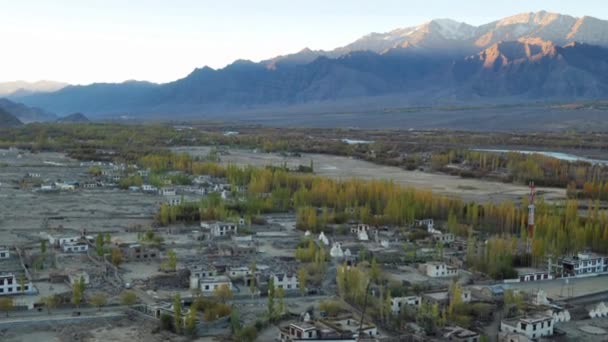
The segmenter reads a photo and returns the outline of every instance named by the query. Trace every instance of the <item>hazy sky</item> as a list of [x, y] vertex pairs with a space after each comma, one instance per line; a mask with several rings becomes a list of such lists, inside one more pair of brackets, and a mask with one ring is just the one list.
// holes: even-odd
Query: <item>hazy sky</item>
[[195, 68], [206, 65], [216, 68], [222, 67], [239, 58], [257, 61], [278, 55], [295, 52], [305, 47], [316, 49], [329, 49], [346, 44], [370, 32], [383, 32], [399, 27], [414, 26], [434, 18], [450, 18], [473, 24], [480, 24], [518, 13], [545, 10], [578, 16], [589, 15], [608, 20], [608, 7], [605, 0], [459, 0], [307, 0], [26, 0], [0, 0], [0, 35], [2, 43], [0, 62], [0, 81], [24, 80], [31, 81], [46, 79], [82, 84], [97, 82], [116, 82], [132, 79], [165, 82], [184, 77]]

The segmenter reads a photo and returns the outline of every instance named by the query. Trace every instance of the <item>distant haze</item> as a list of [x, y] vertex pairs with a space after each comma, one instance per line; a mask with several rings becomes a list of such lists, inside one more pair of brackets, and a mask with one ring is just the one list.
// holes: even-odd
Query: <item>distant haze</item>
[[328, 50], [345, 45], [370, 32], [386, 32], [398, 28], [411, 27], [436, 18], [450, 18], [470, 24], [477, 25], [517, 13], [544, 10], [577, 16], [591, 15], [601, 18], [608, 18], [608, 8], [604, 0], [568, 1], [543, 0], [527, 1], [486, 1], [476, 0], [462, 1], [444, 0], [413, 1], [391, 0], [365, 1], [361, 0], [259, 1], [136, 0], [130, 1], [25, 0], [3, 2], [0, 30], [5, 48], [0, 65], [0, 82], [23, 80], [27, 81], [56, 80], [76, 84], [87, 84], [95, 82], [120, 82], [131, 79], [165, 82], [182, 78], [196, 68], [207, 65], [218, 69], [240, 58], [258, 61], [298, 51], [305, 47]]

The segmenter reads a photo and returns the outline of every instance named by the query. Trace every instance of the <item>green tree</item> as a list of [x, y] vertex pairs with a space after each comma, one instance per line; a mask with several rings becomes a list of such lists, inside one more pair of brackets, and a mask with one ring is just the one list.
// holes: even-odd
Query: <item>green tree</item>
[[278, 310], [277, 314], [278, 316], [282, 316], [283, 315], [285, 310], [284, 297], [284, 290], [283, 288], [279, 288], [277, 291], [278, 303]]
[[50, 296], [46, 296], [41, 299], [42, 303], [46, 306], [47, 312], [50, 316], [52, 309], [53, 309], [59, 304], [60, 300], [60, 298], [56, 295], [48, 295]]
[[97, 237], [96, 235], [95, 244], [96, 254], [101, 257], [104, 255], [104, 246], [105, 242], [102, 233], [98, 233]]
[[274, 304], [275, 297], [275, 293], [274, 278], [271, 276], [268, 282], [268, 293], [267, 310], [267, 314], [270, 321], [274, 320], [275, 312], [275, 302]]
[[77, 307], [79, 307], [84, 297], [85, 283], [83, 278], [82, 277], [74, 283], [72, 287], [72, 304], [73, 304]]
[[0, 311], [4, 311], [7, 318], [9, 315], [9, 311], [12, 311], [14, 308], [14, 301], [12, 297], [0, 297]]
[[120, 301], [122, 305], [130, 306], [134, 305], [137, 301], [138, 299], [136, 293], [130, 290], [128, 290], [123, 292], [122, 293], [120, 297]]
[[47, 241], [45, 240], [41, 240], [40, 243], [40, 251], [42, 255], [46, 254], [47, 250]]
[[182, 308], [181, 297], [179, 293], [174, 296], [173, 301], [174, 320], [175, 330], [176, 333], [180, 333], [182, 330]]
[[219, 302], [224, 303], [229, 300], [233, 298], [233, 293], [229, 286], [226, 284], [222, 284], [213, 290], [213, 295]]
[[231, 314], [230, 319], [230, 323], [231, 333], [234, 335], [238, 335], [241, 330], [241, 324], [238, 310], [235, 308], [233, 308]]
[[25, 292], [25, 288], [27, 283], [27, 279], [26, 278], [23, 274], [19, 276], [19, 282], [20, 290], [21, 292]]
[[257, 336], [257, 330], [255, 326], [251, 325], [242, 329], [238, 335], [239, 339], [239, 341], [248, 342], [253, 342], [256, 340]]
[[105, 294], [101, 293], [97, 293], [90, 297], [90, 303], [94, 306], [98, 308], [98, 310], [102, 308], [101, 307], [106, 305], [107, 303], [107, 298]]
[[111, 252], [111, 263], [115, 266], [117, 267], [121, 265], [119, 264], [122, 264], [123, 260], [122, 252], [117, 248], [113, 248]]
[[307, 270], [303, 267], [299, 268], [297, 273], [298, 275], [299, 288], [301, 295], [305, 295], [306, 293], [307, 280], [308, 274]]
[[185, 321], [185, 327], [186, 333], [190, 334], [191, 335], [195, 335], [196, 333], [196, 328], [197, 316], [198, 308], [195, 300], [191, 305]]
[[177, 256], [175, 252], [176, 251], [170, 250], [167, 253], [167, 257], [165, 261], [163, 262], [161, 267], [166, 271], [170, 271], [174, 272], [176, 270], [177, 264]]

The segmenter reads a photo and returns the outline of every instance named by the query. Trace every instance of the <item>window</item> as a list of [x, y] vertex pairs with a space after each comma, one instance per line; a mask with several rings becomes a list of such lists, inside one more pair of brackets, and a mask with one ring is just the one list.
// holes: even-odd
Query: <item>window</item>
[[205, 290], [209, 290], [209, 285], [205, 285]]
[[533, 324], [533, 331], [536, 331], [537, 329], [537, 324]]

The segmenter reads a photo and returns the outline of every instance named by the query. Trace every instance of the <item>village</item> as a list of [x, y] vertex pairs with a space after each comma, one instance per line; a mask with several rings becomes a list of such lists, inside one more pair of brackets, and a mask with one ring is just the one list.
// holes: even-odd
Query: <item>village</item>
[[[32, 153], [12, 148], [0, 151], [1, 174], [0, 193], [4, 205], [0, 229], [0, 340], [10, 340], [11, 329], [50, 329], [39, 322], [52, 318], [55, 326], [127, 317], [135, 326], [163, 331], [162, 340], [209, 339], [243, 341], [478, 341], [603, 340], [608, 332], [607, 290], [608, 256], [584, 250], [572, 254], [549, 257], [539, 267], [517, 267], [501, 280], [469, 267], [470, 261], [488, 254], [489, 245], [482, 233], [466, 238], [448, 231], [448, 222], [434, 217], [419, 217], [405, 225], [372, 225], [356, 219], [358, 209], [347, 207], [343, 224], [327, 223], [319, 229], [301, 229], [299, 212], [293, 210], [255, 215], [211, 215], [209, 210], [246, 202], [250, 195], [247, 187], [213, 175], [193, 175], [173, 170], [158, 174], [141, 165], [77, 161], [58, 153]], [[206, 213], [196, 206], [197, 221], [180, 220], [173, 208], [182, 208], [190, 203], [205, 203]], [[534, 229], [534, 191], [531, 187], [527, 226]], [[315, 217], [325, 215], [322, 208], [312, 208]], [[524, 255], [529, 246], [518, 246]]]

